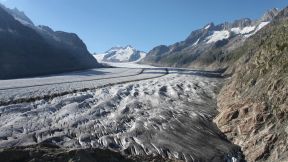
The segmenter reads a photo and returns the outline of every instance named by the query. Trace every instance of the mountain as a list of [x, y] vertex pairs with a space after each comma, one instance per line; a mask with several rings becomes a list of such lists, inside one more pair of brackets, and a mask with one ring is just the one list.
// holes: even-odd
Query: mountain
[[16, 9], [11, 10], [1, 5], [0, 10], [0, 79], [5, 79], [27, 77], [72, 71], [99, 67], [101, 66], [88, 51], [86, 46], [80, 38], [76, 34], [57, 31], [56, 32], [47, 27], [41, 26], [35, 26], [31, 20], [22, 12]]
[[288, 121], [288, 34], [288, 7], [280, 11], [273, 9], [264, 14], [259, 20], [242, 19], [229, 23], [225, 23], [215, 26], [212, 22], [200, 29], [192, 32], [190, 36], [184, 41], [168, 46], [163, 45], [156, 47], [149, 52], [142, 62], [160, 66], [168, 66], [189, 67], [201, 69], [225, 69], [224, 75], [229, 77], [218, 96], [217, 102], [219, 113], [214, 121], [221, 130], [233, 143], [239, 145], [242, 149], [247, 161], [259, 161], [263, 162], [278, 161], [288, 161], [288, 141], [287, 137], [288, 129], [287, 125]]
[[16, 8], [12, 9], [7, 8], [1, 4], [0, 3], [0, 7], [2, 7], [7, 12], [15, 18], [15, 20], [19, 21], [20, 22], [24, 25], [30, 26], [34, 26], [33, 22], [26, 16], [24, 12], [20, 11]]
[[191, 33], [184, 41], [178, 42], [172, 45], [167, 46], [163, 45], [153, 48], [147, 55], [143, 60], [142, 63], [158, 66], [185, 67], [203, 69], [211, 69], [224, 68], [226, 64], [223, 62], [229, 53], [229, 52], [238, 47], [242, 45], [245, 40], [253, 35], [266, 25], [276, 16], [279, 11], [277, 9], [273, 9], [267, 12], [261, 19], [257, 20], [253, 20], [246, 18], [235, 21], [231, 23], [227, 22], [217, 25], [210, 23], [206, 25], [201, 29], [196, 30]]
[[114, 47], [107, 51], [103, 54], [96, 54], [94, 55], [95, 57], [98, 61], [109, 62], [137, 62], [143, 59], [146, 55], [146, 53], [141, 51], [137, 50], [131, 46], [129, 45], [125, 47]]
[[233, 142], [241, 146], [248, 161], [288, 161], [288, 141], [287, 137], [288, 129], [288, 42], [288, 7], [283, 10], [273, 19], [271, 23], [254, 35], [248, 38], [242, 46], [235, 49], [229, 55], [234, 58], [226, 72], [228, 74], [232, 74], [232, 76], [227, 82], [219, 94], [218, 99], [219, 114], [215, 120], [218, 126], [228, 137]]

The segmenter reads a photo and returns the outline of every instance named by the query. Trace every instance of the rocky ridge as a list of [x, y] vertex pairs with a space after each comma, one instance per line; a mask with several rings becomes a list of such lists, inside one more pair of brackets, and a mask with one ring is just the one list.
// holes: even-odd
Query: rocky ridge
[[287, 139], [288, 129], [288, 122], [287, 118], [288, 110], [288, 59], [288, 8], [285, 9], [279, 13], [269, 25], [247, 40], [243, 46], [233, 51], [230, 55], [234, 58], [240, 58], [225, 72], [233, 74], [219, 94], [218, 99], [219, 114], [215, 120], [220, 129], [227, 135], [230, 140], [241, 147], [248, 161], [288, 161], [288, 143]]
[[248, 18], [237, 20], [231, 23], [227, 22], [215, 26], [213, 22], [206, 25], [201, 29], [196, 30], [191, 33], [184, 41], [178, 42], [172, 45], [167, 46], [163, 45], [156, 47], [150, 51], [147, 55], [143, 60], [142, 63], [158, 66], [186, 67], [200, 69], [219, 69], [226, 68], [229, 64], [226, 60], [230, 52], [235, 49], [243, 45], [246, 39], [252, 36], [262, 28], [268, 24], [276, 15], [279, 11], [277, 9], [273, 9], [265, 13], [263, 17], [258, 20], [252, 20]]

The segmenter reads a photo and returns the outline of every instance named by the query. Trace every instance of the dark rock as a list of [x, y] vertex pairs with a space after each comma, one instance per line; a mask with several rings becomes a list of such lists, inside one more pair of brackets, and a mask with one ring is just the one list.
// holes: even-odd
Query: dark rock
[[[0, 6], [0, 29], [1, 27], [0, 36], [0, 79], [5, 79], [27, 77], [72, 71], [99, 67], [101, 66], [88, 51], [85, 45], [82, 41], [76, 34], [61, 32], [55, 32], [51, 29], [43, 26], [39, 28], [32, 25], [34, 24], [26, 25], [18, 21], [10, 14], [6, 10], [3, 6]], [[24, 21], [29, 21], [26, 17]], [[23, 12], [22, 17], [25, 15]]]

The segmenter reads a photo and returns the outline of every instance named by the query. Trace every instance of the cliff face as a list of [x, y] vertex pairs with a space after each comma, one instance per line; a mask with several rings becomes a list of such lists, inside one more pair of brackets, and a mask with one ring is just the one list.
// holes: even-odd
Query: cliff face
[[227, 83], [221, 91], [218, 97], [218, 105], [220, 113], [215, 120], [220, 129], [236, 144], [241, 146], [248, 161], [288, 161], [288, 114], [288, 24], [288, 7], [278, 14], [274, 21], [245, 42], [243, 46], [235, 50], [230, 54], [231, 58], [240, 58], [227, 70], [233, 73], [232, 77], [227, 82]]

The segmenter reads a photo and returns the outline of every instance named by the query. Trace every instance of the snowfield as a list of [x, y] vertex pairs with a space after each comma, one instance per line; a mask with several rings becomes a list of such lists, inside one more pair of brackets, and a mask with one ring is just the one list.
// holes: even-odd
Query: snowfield
[[[231, 32], [238, 35], [240, 34], [246, 38], [247, 38], [255, 34], [264, 27], [270, 23], [271, 22], [262, 22], [258, 25], [252, 26], [247, 26], [243, 28], [238, 27], [232, 28], [231, 29], [231, 30], [213, 31], [210, 36], [209, 36], [205, 39], [207, 44], [212, 43], [214, 43], [221, 40], [227, 39], [231, 36]], [[198, 41], [193, 45], [193, 46], [198, 44]]]
[[230, 35], [230, 32], [226, 30], [222, 30], [224, 31], [214, 31], [212, 35], [206, 38], [207, 42], [207, 44], [216, 42], [224, 39], [228, 39]]
[[[216, 96], [224, 79], [211, 77], [202, 72], [187, 70], [169, 69], [169, 75], [165, 69], [120, 69], [109, 70], [115, 78], [99, 79], [97, 75], [89, 75], [85, 76], [79, 75], [52, 76], [45, 79], [41, 78], [5, 81], [0, 81], [1, 88], [0, 95], [1, 101], [18, 100], [19, 103], [0, 106], [0, 148], [7, 148], [15, 146], [24, 146], [44, 142], [52, 143], [64, 148], [76, 149], [93, 147], [113, 150], [128, 155], [159, 155], [167, 158], [188, 161], [230, 161], [235, 160], [239, 148], [228, 142], [220, 131], [212, 121], [213, 117], [217, 114]], [[39, 98], [26, 103], [16, 99], [24, 99], [54, 93], [58, 93], [66, 91], [70, 93], [52, 96], [43, 99]], [[30, 86], [30, 87], [13, 89], [13, 86]], [[47, 83], [49, 84], [36, 87], [32, 85]], [[97, 80], [81, 81], [77, 79], [95, 79]], [[107, 72], [107, 68], [96, 72]], [[70, 91], [87, 88], [83, 91]], [[109, 86], [102, 87], [108, 84], [116, 84]], [[65, 83], [73, 80], [77, 82]], [[27, 80], [32, 82], [28, 84]]]

